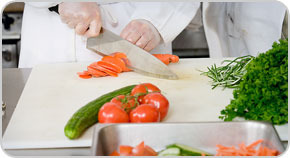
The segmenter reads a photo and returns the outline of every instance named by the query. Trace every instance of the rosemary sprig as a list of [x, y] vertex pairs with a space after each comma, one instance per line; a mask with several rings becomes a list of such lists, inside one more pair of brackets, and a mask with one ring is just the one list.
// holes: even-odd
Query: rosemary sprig
[[216, 88], [217, 86], [221, 86], [224, 88], [236, 88], [242, 79], [243, 76], [246, 72], [245, 68], [247, 64], [251, 62], [254, 57], [250, 55], [246, 55], [248, 56], [237, 57], [236, 59], [232, 60], [225, 60], [220, 64], [228, 63], [224, 66], [217, 67], [216, 64], [212, 65], [211, 67], [207, 67], [208, 71], [200, 71], [202, 72], [201, 75], [204, 75], [212, 79], [212, 89]]

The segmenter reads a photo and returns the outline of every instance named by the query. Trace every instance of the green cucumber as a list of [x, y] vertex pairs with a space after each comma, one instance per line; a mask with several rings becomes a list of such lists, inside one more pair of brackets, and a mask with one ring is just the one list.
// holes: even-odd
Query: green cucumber
[[212, 154], [206, 152], [201, 150], [190, 147], [186, 145], [180, 144], [171, 144], [173, 145], [168, 145], [167, 148], [179, 148], [181, 152], [181, 156], [202, 156], [202, 153], [206, 155], [207, 156], [212, 156]]
[[76, 111], [67, 123], [64, 129], [64, 132], [66, 136], [70, 139], [75, 139], [79, 137], [85, 130], [94, 124], [98, 121], [98, 114], [99, 110], [103, 105], [104, 104], [108, 102], [113, 98], [119, 95], [125, 95], [130, 93], [131, 91], [136, 85], [130, 85], [111, 92], [103, 95], [92, 101], [87, 104], [79, 109], [80, 110]]
[[163, 150], [159, 152], [158, 156], [181, 156], [181, 154], [180, 149], [176, 147], [171, 147], [173, 148], [170, 148]]

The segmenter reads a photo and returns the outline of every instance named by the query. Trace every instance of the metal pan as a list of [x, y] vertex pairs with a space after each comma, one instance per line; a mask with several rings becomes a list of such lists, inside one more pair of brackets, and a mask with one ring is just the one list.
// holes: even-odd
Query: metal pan
[[126, 145], [135, 146], [143, 141], [157, 151], [164, 149], [168, 145], [175, 143], [178, 143], [190, 146], [214, 154], [216, 153], [216, 144], [221, 144], [227, 146], [236, 146], [243, 142], [247, 145], [259, 139], [264, 139], [263, 145], [278, 150], [282, 153], [285, 149], [279, 137], [272, 124], [264, 122], [252, 121], [241, 121], [239, 122], [207, 122], [185, 123], [155, 123], [133, 124], [97, 124], [94, 131], [92, 149], [92, 155], [97, 156], [104, 156], [108, 155], [118, 148], [121, 145]]

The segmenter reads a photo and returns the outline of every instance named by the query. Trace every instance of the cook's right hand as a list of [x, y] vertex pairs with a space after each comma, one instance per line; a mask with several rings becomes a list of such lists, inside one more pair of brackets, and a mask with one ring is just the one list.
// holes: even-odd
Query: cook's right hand
[[95, 37], [99, 35], [101, 28], [102, 25], [101, 20], [100, 10], [98, 4], [94, 2], [64, 2], [60, 4], [59, 5], [59, 10], [58, 10], [62, 21], [68, 25], [71, 28], [75, 29], [76, 33], [80, 35], [83, 35], [87, 37]]

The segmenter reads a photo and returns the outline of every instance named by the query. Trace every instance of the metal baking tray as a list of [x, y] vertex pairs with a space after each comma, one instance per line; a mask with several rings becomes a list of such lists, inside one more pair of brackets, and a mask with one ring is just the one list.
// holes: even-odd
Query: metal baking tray
[[190, 146], [194, 148], [200, 149], [213, 154], [216, 154], [216, 145], [219, 144], [227, 146], [237, 146], [243, 142], [248, 145], [257, 140], [262, 139], [264, 140], [263, 145], [271, 148], [276, 149], [282, 153], [285, 149], [279, 137], [272, 124], [264, 122], [252, 121], [241, 121], [237, 122], [206, 122], [184, 123], [154, 123], [132, 124], [97, 124], [94, 130], [93, 141], [91, 149], [92, 155], [97, 156], [104, 156], [108, 155], [118, 148], [121, 145], [126, 145], [135, 146], [143, 141], [157, 151], [160, 151], [168, 145], [175, 143], [178, 143]]

